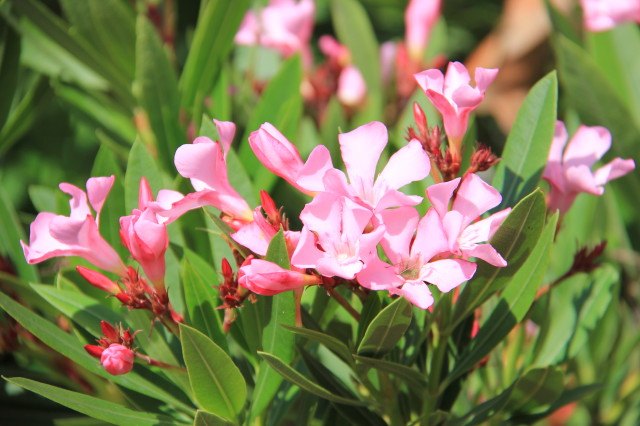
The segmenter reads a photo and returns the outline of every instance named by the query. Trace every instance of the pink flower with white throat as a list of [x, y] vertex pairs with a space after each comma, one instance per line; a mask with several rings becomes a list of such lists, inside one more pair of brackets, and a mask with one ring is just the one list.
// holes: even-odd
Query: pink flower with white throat
[[402, 207], [383, 211], [380, 215], [385, 226], [386, 231], [381, 244], [391, 264], [376, 258], [368, 262], [366, 268], [357, 275], [358, 282], [364, 287], [374, 290], [386, 290], [393, 294], [402, 295], [418, 307], [426, 309], [433, 304], [434, 299], [427, 284], [433, 284], [442, 292], [448, 292], [474, 276], [476, 266], [473, 262], [461, 259], [438, 258], [448, 251], [447, 239], [437, 212], [431, 208], [421, 220], [413, 207]]
[[[121, 275], [126, 274], [126, 267], [117, 253], [99, 233], [99, 220], [100, 212], [107, 196], [115, 180], [115, 176], [90, 178], [87, 182], [87, 194], [76, 186], [66, 183], [62, 183], [58, 186], [62, 191], [70, 195], [70, 213], [69, 217], [46, 212], [40, 213], [30, 227], [30, 246], [21, 241], [21, 243], [26, 260], [30, 263], [38, 263], [54, 257], [67, 256], [79, 256], [101, 269]], [[97, 214], [94, 219], [89, 204]]]
[[548, 206], [551, 211], [558, 209], [561, 213], [565, 213], [570, 207], [578, 194], [582, 192], [601, 196], [604, 192], [604, 185], [611, 180], [624, 176], [635, 168], [635, 162], [631, 159], [616, 158], [592, 173], [591, 168], [609, 149], [611, 145], [611, 134], [606, 128], [598, 126], [590, 127], [582, 125], [569, 141], [567, 130], [563, 122], [558, 120], [547, 164], [542, 177], [550, 183], [551, 191], [548, 200]]
[[[482, 214], [500, 204], [502, 198], [499, 192], [474, 174], [469, 174], [464, 179], [458, 178], [451, 181], [433, 185], [427, 188], [426, 193], [434, 209], [440, 218], [446, 239], [448, 253], [466, 259], [473, 257], [481, 259], [494, 266], [503, 267], [508, 264], [497, 251], [488, 243], [482, 244], [490, 239], [505, 219], [511, 210], [510, 208], [498, 212], [484, 219], [476, 221]], [[451, 209], [448, 208], [457, 188]]]
[[595, 32], [605, 31], [614, 28], [620, 24], [633, 21], [640, 22], [640, 1], [636, 0], [580, 0], [583, 11], [583, 18], [585, 27], [590, 31]]
[[301, 52], [305, 64], [310, 66], [313, 61], [309, 44], [313, 29], [314, 21], [315, 5], [313, 0], [271, 0], [267, 6], [261, 9], [259, 13], [251, 11], [247, 12], [235, 37], [235, 42], [240, 45], [260, 45], [277, 50], [282, 56], [287, 57], [297, 52]]
[[430, 161], [419, 141], [413, 140], [392, 155], [381, 173], [376, 178], [375, 174], [378, 161], [388, 141], [388, 135], [386, 127], [381, 122], [372, 122], [361, 126], [350, 132], [339, 134], [339, 140], [342, 157], [347, 171], [348, 179], [342, 171], [332, 168], [325, 173], [323, 180], [325, 191], [344, 196], [376, 212], [392, 207], [417, 205], [423, 198], [416, 196], [409, 196], [397, 190], [412, 182], [424, 179], [430, 173]]
[[353, 279], [371, 257], [384, 233], [384, 226], [379, 226], [367, 233], [365, 231], [374, 216], [370, 210], [355, 203], [348, 198], [324, 192], [317, 195], [312, 202], [306, 205], [300, 216], [304, 226], [301, 232], [299, 241], [291, 259], [291, 264], [299, 268], [314, 268], [323, 275], [329, 277], [336, 276], [347, 279]]
[[125, 374], [132, 370], [134, 362], [134, 352], [120, 344], [114, 343], [104, 350], [101, 355], [101, 363], [107, 372], [113, 375], [120, 375]]
[[484, 98], [486, 89], [493, 81], [497, 75], [499, 69], [488, 69], [477, 67], [475, 71], [475, 77], [476, 87], [469, 85], [471, 78], [466, 68], [461, 62], [450, 62], [445, 76], [440, 70], [434, 69], [423, 71], [414, 75], [415, 80], [425, 93], [429, 99], [442, 115], [445, 131], [449, 140], [449, 144], [452, 154], [460, 156], [462, 140], [467, 130], [470, 113], [475, 110]]
[[428, 42], [431, 31], [440, 14], [441, 0], [411, 0], [406, 8], [404, 17], [405, 23], [405, 41], [411, 58], [416, 61], [421, 61]]

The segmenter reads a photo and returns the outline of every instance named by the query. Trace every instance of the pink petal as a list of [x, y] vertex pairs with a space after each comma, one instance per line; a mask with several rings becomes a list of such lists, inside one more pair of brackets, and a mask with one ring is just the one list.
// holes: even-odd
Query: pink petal
[[214, 119], [219, 138], [219, 141], [223, 148], [225, 157], [229, 150], [231, 146], [236, 130], [236, 125], [232, 122], [225, 121], [221, 121]]
[[406, 145], [391, 156], [387, 164], [376, 180], [376, 187], [380, 182], [389, 188], [398, 189], [410, 183], [424, 179], [430, 174], [430, 161], [429, 157], [422, 147], [419, 141], [413, 140]]
[[415, 233], [419, 218], [418, 212], [412, 207], [399, 207], [401, 208], [384, 210], [380, 212], [380, 216], [385, 227], [386, 231], [381, 243], [386, 255], [393, 264], [399, 263], [404, 258], [408, 258], [410, 251], [410, 244]]
[[387, 129], [384, 124], [377, 122], [372, 122], [361, 126], [350, 132], [346, 133], [342, 133], [338, 136], [340, 144], [342, 156], [349, 178], [352, 183], [359, 178], [373, 183], [378, 160], [387, 143], [388, 139]]
[[421, 271], [421, 279], [437, 286], [439, 290], [446, 293], [468, 280], [472, 278], [475, 273], [477, 266], [476, 264], [465, 260], [455, 259], [443, 259], [424, 265]]
[[595, 171], [595, 180], [597, 185], [603, 185], [612, 180], [623, 176], [635, 169], [635, 162], [631, 159], [627, 159], [615, 158], [615, 159]]
[[313, 191], [315, 192], [324, 190], [324, 186], [323, 179], [327, 171], [333, 169], [333, 165], [331, 159], [329, 151], [324, 145], [319, 145], [312, 151], [307, 160], [299, 172], [295, 184], [308, 191]]
[[444, 89], [443, 93], [447, 98], [451, 99], [453, 92], [462, 86], [468, 86], [471, 79], [467, 69], [462, 63], [458, 62], [449, 62], [444, 79]]
[[459, 239], [461, 245], [469, 244], [473, 244], [481, 242], [485, 242], [489, 240], [507, 217], [511, 210], [509, 207], [486, 218], [487, 219], [480, 220], [466, 227], [462, 233]]
[[390, 288], [389, 293], [403, 296], [414, 305], [422, 309], [426, 309], [433, 305], [434, 301], [433, 297], [427, 285], [420, 281], [408, 281], [400, 288]]
[[60, 190], [66, 193], [72, 197], [69, 201], [70, 207], [70, 217], [78, 220], [82, 220], [88, 215], [92, 215], [91, 211], [87, 202], [87, 196], [84, 191], [77, 187], [71, 184], [67, 183], [60, 183], [59, 186]]
[[397, 190], [392, 189], [386, 191], [382, 197], [378, 200], [377, 204], [373, 207], [375, 211], [381, 211], [392, 207], [413, 206], [420, 204], [422, 201], [422, 197], [418, 196], [410, 196], [403, 193]]
[[364, 101], [367, 91], [365, 80], [359, 70], [354, 65], [350, 65], [345, 68], [341, 72], [338, 80], [337, 97], [342, 104], [349, 106], [356, 106]]
[[317, 247], [317, 238], [305, 225], [300, 234], [300, 238], [291, 257], [291, 264], [299, 268], [315, 268], [319, 260], [324, 256], [324, 252], [320, 251]]
[[478, 176], [474, 174], [469, 174], [461, 183], [456, 196], [452, 209], [460, 212], [465, 218], [465, 227], [477, 218], [483, 213], [496, 206], [500, 203], [502, 199], [501, 195], [497, 190], [486, 183]]
[[494, 266], [499, 267], [503, 267], [507, 266], [506, 260], [489, 244], [480, 244], [476, 245], [470, 249], [462, 250], [465, 258], [471, 257], [475, 257], [481, 259]]
[[295, 181], [300, 170], [304, 166], [296, 147], [273, 126], [269, 123], [265, 123], [256, 131], [252, 132], [249, 138], [249, 142], [253, 151], [258, 158], [270, 171], [295, 185]]
[[542, 177], [561, 190], [565, 189], [562, 159], [564, 148], [568, 139], [568, 135], [566, 127], [563, 122], [557, 120], [554, 135], [549, 154], [548, 161]]
[[142, 210], [146, 208], [150, 203], [154, 201], [152, 191], [149, 184], [148, 180], [143, 176], [140, 181], [139, 189], [138, 202], [138, 209]]
[[204, 189], [213, 189], [221, 185], [228, 185], [228, 181], [226, 175], [226, 167], [220, 145], [203, 136], [195, 140], [193, 144], [186, 144], [181, 146], [176, 150], [174, 162], [179, 173], [186, 178], [190, 178], [193, 186], [198, 191]]
[[422, 54], [426, 47], [428, 42], [429, 36], [434, 25], [439, 16], [441, 0], [411, 0], [405, 10], [404, 18], [405, 22], [405, 42], [413, 58], [417, 60], [422, 58]]
[[450, 181], [432, 185], [426, 189], [426, 194], [433, 207], [441, 218], [449, 211], [449, 203], [454, 192], [457, 188], [461, 179], [462, 178], [457, 178]]
[[499, 69], [489, 69], [480, 67], [476, 67], [474, 75], [476, 83], [476, 87], [479, 91], [484, 92], [487, 88], [494, 80], [497, 76]]
[[441, 223], [441, 219], [434, 208], [430, 208], [418, 224], [416, 236], [411, 247], [411, 257], [418, 256], [425, 262], [427, 262], [440, 253], [448, 251], [449, 247], [448, 240]]
[[88, 179], [86, 185], [89, 202], [96, 213], [96, 222], [99, 222], [100, 213], [106, 199], [115, 181], [115, 176], [111, 175], [110, 177], [97, 177]]
[[563, 159], [563, 163], [565, 167], [584, 165], [590, 168], [610, 149], [611, 143], [611, 134], [606, 128], [598, 126], [590, 127], [582, 125], [573, 136], [566, 147]]
[[597, 185], [595, 178], [588, 166], [584, 165], [577, 165], [579, 166], [569, 167], [565, 169], [566, 184], [568, 192], [584, 192], [596, 195], [602, 195], [604, 188]]
[[356, 276], [358, 283], [364, 287], [373, 290], [386, 290], [403, 285], [405, 281], [401, 277], [397, 275], [394, 267], [384, 262], [377, 258], [373, 258], [367, 263], [365, 268], [360, 272]]
[[422, 89], [425, 93], [429, 90], [433, 91], [442, 95], [444, 91], [444, 76], [440, 70], [435, 69], [431, 69], [414, 74], [414, 78], [418, 84]]
[[451, 252], [459, 255], [458, 239], [465, 227], [465, 218], [461, 213], [455, 210], [452, 210], [446, 214], [442, 220], [442, 227], [447, 238], [448, 250]]

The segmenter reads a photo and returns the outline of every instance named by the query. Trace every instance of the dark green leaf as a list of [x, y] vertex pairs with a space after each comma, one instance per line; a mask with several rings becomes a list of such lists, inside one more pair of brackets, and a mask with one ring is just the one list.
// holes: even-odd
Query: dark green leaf
[[562, 370], [558, 367], [551, 367], [544, 369], [537, 369], [531, 370], [518, 379], [505, 408], [510, 411], [514, 412], [518, 411], [527, 412], [543, 407], [547, 408], [559, 398], [563, 390], [563, 375]]
[[243, 407], [246, 399], [246, 385], [243, 377], [239, 370], [228, 355], [217, 345], [202, 333], [184, 324], [180, 324], [180, 333], [184, 359], [186, 364], [192, 389], [196, 400], [201, 407], [210, 412], [233, 420]]
[[276, 356], [265, 352], [258, 352], [259, 355], [274, 369], [281, 375], [292, 383], [313, 394], [333, 402], [350, 405], [367, 405], [364, 402], [345, 398], [335, 395], [331, 392], [310, 380], [295, 370]]
[[513, 424], [532, 424], [547, 417], [557, 410], [566, 405], [579, 400], [584, 397], [603, 388], [603, 385], [597, 384], [591, 384], [563, 390], [562, 394], [555, 400], [548, 409], [541, 413], [531, 414], [524, 414], [515, 416], [510, 419]]
[[141, 136], [145, 143], [152, 151], [152, 156], [157, 157], [162, 165], [169, 170], [173, 170], [173, 156], [176, 150], [181, 144], [186, 143], [186, 134], [179, 123], [179, 110], [177, 84], [177, 79], [154, 27], [148, 20], [144, 14], [139, 14], [136, 29], [137, 38], [136, 49], [136, 76], [134, 92], [143, 110], [138, 113], [138, 120], [144, 121], [148, 120], [147, 126], [139, 126]]
[[427, 383], [427, 377], [423, 374], [415, 369], [399, 363], [373, 358], [355, 355], [355, 359], [361, 364], [365, 366], [389, 373], [398, 378], [406, 382], [416, 394], [422, 394], [426, 387]]
[[126, 213], [138, 208], [138, 197], [141, 178], [145, 177], [149, 183], [154, 193], [164, 187], [161, 173], [156, 161], [145, 146], [140, 140], [136, 140], [131, 149], [128, 160], [124, 184], [125, 207]]
[[506, 286], [524, 263], [537, 243], [543, 228], [546, 214], [545, 197], [538, 189], [518, 203], [491, 239], [490, 243], [503, 257], [508, 263], [507, 267], [501, 268], [492, 266], [483, 262], [480, 263], [473, 279], [465, 285], [455, 305], [453, 326], [458, 324], [493, 294]]
[[2, 29], [2, 44], [0, 47], [0, 93], [4, 94], [0, 100], [0, 130], [4, 125], [13, 102], [14, 94], [17, 86], [20, 52], [20, 37], [10, 26], [5, 24]]
[[512, 207], [526, 195], [530, 193], [537, 187], [547, 162], [549, 151], [554, 134], [557, 112], [557, 79], [555, 70], [537, 83], [530, 91], [519, 111], [514, 124], [510, 132], [492, 183], [500, 192], [503, 198], [501, 203], [495, 210], [501, 210], [507, 207]]
[[514, 275], [501, 294], [496, 307], [481, 328], [478, 333], [457, 361], [452, 371], [448, 374], [447, 379], [450, 383], [471, 368], [482, 359], [497, 345], [504, 339], [507, 335], [525, 316], [534, 300], [537, 291], [544, 279], [556, 230], [557, 213], [547, 224], [534, 248], [523, 265]]
[[235, 423], [211, 413], [201, 410], [197, 410], [195, 419], [194, 420], [193, 426], [233, 426]]
[[91, 417], [119, 425], [166, 425], [183, 424], [170, 417], [164, 415], [135, 411], [118, 404], [76, 392], [70, 391], [46, 384], [24, 378], [14, 377], [16, 378], [4, 378], [9, 382], [45, 397], [60, 404]]
[[397, 299], [379, 313], [370, 323], [359, 346], [357, 351], [359, 355], [367, 355], [375, 357], [380, 356], [390, 351], [403, 336], [411, 322], [412, 312], [411, 304], [405, 299], [401, 297]]
[[231, 2], [224, 0], [212, 0], [207, 3], [203, 11], [201, 11], [187, 58], [180, 80], [181, 106], [185, 109], [192, 109], [191, 117], [196, 121], [196, 128], [202, 116], [202, 108], [204, 97], [209, 95], [222, 67], [222, 63], [233, 45], [233, 38], [249, 5], [250, 0], [238, 0]]
[[298, 335], [321, 344], [325, 346], [338, 356], [344, 361], [351, 366], [355, 362], [351, 351], [347, 346], [347, 345], [338, 339], [328, 334], [306, 328], [283, 325], [284, 328]]
[[[295, 322], [295, 305], [293, 291], [279, 293], [270, 298], [271, 303], [265, 305], [264, 315], [262, 323], [265, 324], [262, 334], [262, 349], [276, 356], [287, 364], [292, 361], [294, 356], [294, 336], [282, 328], [281, 325], [293, 326]], [[265, 409], [276, 393], [283, 378], [272, 369], [267, 367], [264, 361], [260, 365], [252, 400], [251, 413], [252, 417], [258, 416]], [[265, 259], [274, 263], [285, 269], [290, 269], [289, 257], [283, 230], [281, 229], [273, 238], [269, 245]]]

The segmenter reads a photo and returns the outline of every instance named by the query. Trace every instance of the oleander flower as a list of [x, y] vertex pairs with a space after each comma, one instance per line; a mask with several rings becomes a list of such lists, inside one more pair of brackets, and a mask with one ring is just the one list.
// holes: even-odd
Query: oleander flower
[[100, 361], [106, 371], [112, 375], [120, 375], [125, 374], [132, 370], [134, 362], [134, 355], [133, 351], [120, 344], [114, 343], [102, 351]]
[[580, 0], [581, 6], [583, 10], [583, 20], [586, 29], [593, 32], [599, 32], [608, 30], [614, 28], [620, 24], [633, 21], [640, 22], [640, 1], [636, 0]]

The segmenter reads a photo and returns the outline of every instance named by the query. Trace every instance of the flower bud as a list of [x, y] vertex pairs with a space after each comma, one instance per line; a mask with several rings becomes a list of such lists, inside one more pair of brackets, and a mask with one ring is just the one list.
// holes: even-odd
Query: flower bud
[[85, 345], [84, 347], [88, 354], [96, 358], [100, 359], [102, 354], [103, 353], [105, 349], [103, 347], [95, 345]]
[[103, 320], [102, 322], [101, 320], [101, 329], [104, 337], [109, 340], [113, 342], [117, 342], [119, 339], [119, 335], [115, 328], [112, 325], [107, 322]]
[[103, 351], [101, 357], [101, 363], [107, 372], [113, 375], [120, 375], [128, 373], [133, 368], [134, 358], [134, 352], [120, 344], [111, 344], [108, 348]]
[[95, 271], [81, 266], [77, 266], [76, 269], [79, 274], [88, 282], [95, 287], [107, 292], [114, 294], [119, 293], [121, 290], [119, 286], [114, 282], [101, 273]]

